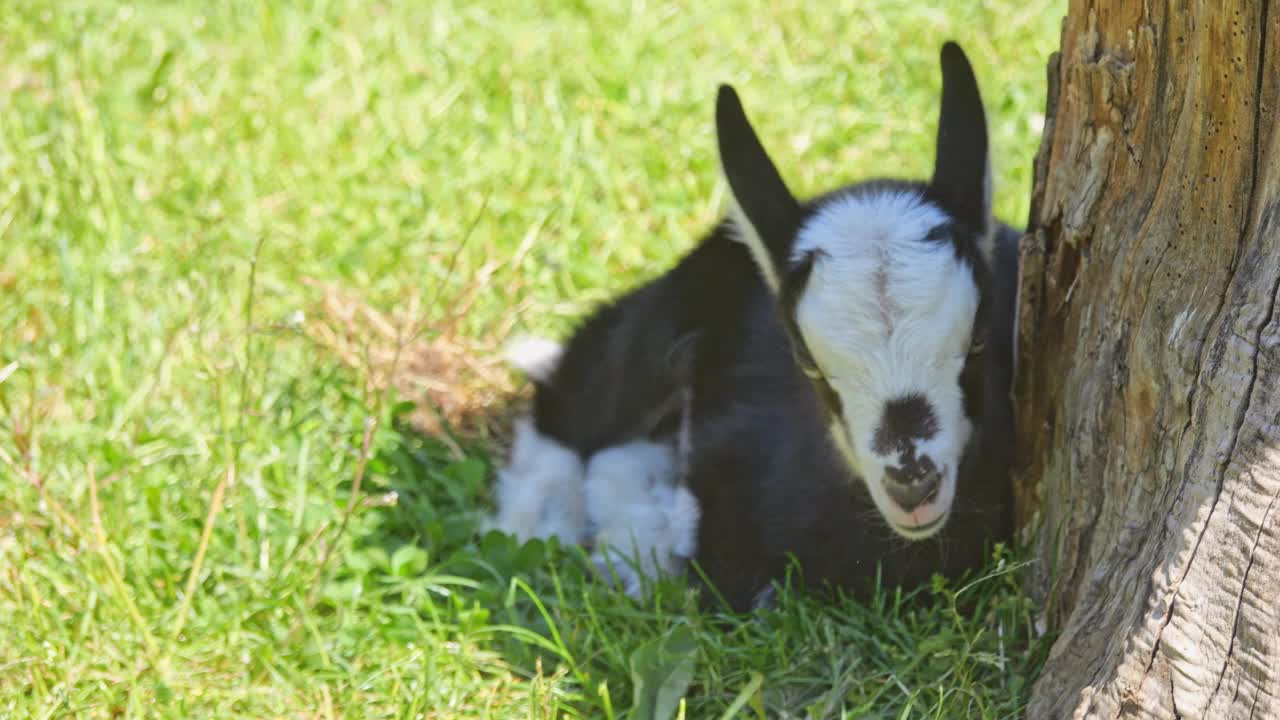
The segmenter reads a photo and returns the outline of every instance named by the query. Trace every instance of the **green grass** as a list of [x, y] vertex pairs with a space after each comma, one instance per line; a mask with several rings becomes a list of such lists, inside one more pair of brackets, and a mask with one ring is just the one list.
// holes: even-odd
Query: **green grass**
[[1026, 216], [1047, 53], [1056, 47], [1062, 0], [1035, 8], [1017, 0], [905, 2], [667, 4], [651, 2], [153, 2], [10, 0], [0, 14], [0, 624], [0, 717], [626, 717], [638, 677], [646, 693], [669, 671], [686, 716], [873, 717], [1016, 716], [1043, 646], [1029, 639], [1030, 610], [1007, 557], [971, 584], [886, 592], [870, 605], [783, 593], [777, 610], [748, 619], [697, 610], [681, 585], [662, 585], [652, 603], [631, 603], [589, 579], [579, 551], [477, 537], [493, 460], [486, 445], [420, 434], [401, 421], [406, 408], [300, 328], [296, 312], [314, 313], [321, 291], [304, 278], [340, 287], [375, 307], [415, 315], [432, 332], [451, 318], [458, 338], [484, 346], [514, 329], [560, 334], [595, 302], [662, 268], [692, 244], [722, 206], [710, 117], [716, 83], [733, 80], [790, 183], [806, 193], [871, 174], [926, 175], [931, 163], [941, 40], [956, 37], [974, 60], [990, 111], [1000, 214], [1020, 224]]

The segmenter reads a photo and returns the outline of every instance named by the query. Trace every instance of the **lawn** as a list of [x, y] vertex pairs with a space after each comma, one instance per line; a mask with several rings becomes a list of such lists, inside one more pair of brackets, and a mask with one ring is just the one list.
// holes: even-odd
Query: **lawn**
[[925, 176], [931, 168], [940, 42], [957, 38], [974, 61], [989, 109], [1000, 215], [1023, 223], [1044, 104], [1044, 68], [1065, 7], [1016, 0], [822, 3], [495, 2], [355, 2], [10, 0], [0, 14], [0, 698], [0, 717], [416, 718], [687, 717], [1010, 717], [1018, 714], [1045, 643], [1032, 639], [1034, 609], [1020, 593], [1016, 552], [993, 558], [989, 572], [961, 584], [885, 591], [869, 605], [782, 592], [777, 609], [746, 618], [698, 608], [684, 585], [664, 582], [647, 603], [629, 601], [591, 578], [579, 550], [479, 535], [504, 430], [525, 389], [499, 365], [500, 344], [513, 333], [563, 334], [595, 303], [673, 262], [713, 222], [725, 199], [713, 147], [712, 106], [717, 83], [733, 81], [792, 187], [805, 193], [874, 174]]

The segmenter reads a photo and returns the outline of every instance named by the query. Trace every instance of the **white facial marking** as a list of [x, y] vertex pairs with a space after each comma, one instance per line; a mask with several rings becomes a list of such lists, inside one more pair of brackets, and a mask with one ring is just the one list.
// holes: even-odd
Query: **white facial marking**
[[[844, 419], [831, 428], [839, 447], [866, 484], [877, 507], [895, 531], [912, 539], [929, 536], [942, 527], [955, 495], [957, 471], [972, 428], [964, 413], [959, 377], [965, 362], [979, 296], [972, 270], [957, 257], [954, 245], [944, 240], [925, 240], [927, 233], [949, 220], [945, 213], [912, 192], [890, 191], [833, 198], [820, 208], [799, 231], [792, 259], [816, 253], [809, 280], [796, 305], [796, 323], [816, 363], [842, 402]], [[935, 496], [913, 508], [902, 508], [885, 489], [886, 467], [900, 467], [905, 456], [897, 451], [877, 452], [876, 434], [888, 402], [912, 395], [922, 396], [937, 428], [931, 435], [911, 440], [914, 457], [927, 457], [943, 475]]]

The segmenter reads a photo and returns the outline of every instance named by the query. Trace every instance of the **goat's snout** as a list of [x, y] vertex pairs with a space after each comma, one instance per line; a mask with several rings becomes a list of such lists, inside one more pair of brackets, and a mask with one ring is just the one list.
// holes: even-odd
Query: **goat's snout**
[[907, 463], [902, 467], [889, 466], [885, 468], [884, 487], [890, 498], [906, 512], [910, 512], [934, 499], [942, 483], [942, 473], [927, 456], [913, 462]]

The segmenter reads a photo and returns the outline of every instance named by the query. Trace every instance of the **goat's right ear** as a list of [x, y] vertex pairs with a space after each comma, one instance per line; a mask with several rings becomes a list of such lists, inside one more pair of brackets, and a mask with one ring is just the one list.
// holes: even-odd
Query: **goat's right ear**
[[729, 85], [722, 85], [717, 94], [716, 123], [721, 164], [735, 204], [731, 211], [732, 219], [765, 277], [774, 289], [778, 289], [778, 279], [786, 269], [801, 215], [800, 205], [787, 187], [749, 122], [736, 92]]

